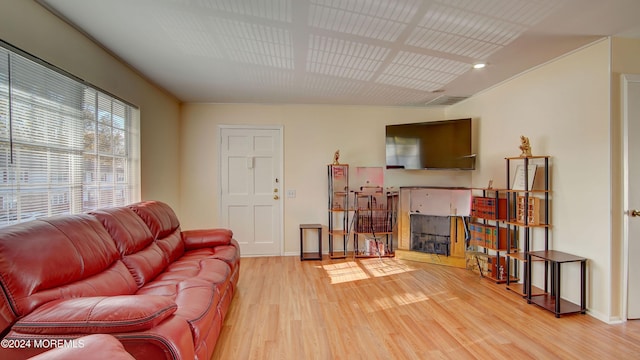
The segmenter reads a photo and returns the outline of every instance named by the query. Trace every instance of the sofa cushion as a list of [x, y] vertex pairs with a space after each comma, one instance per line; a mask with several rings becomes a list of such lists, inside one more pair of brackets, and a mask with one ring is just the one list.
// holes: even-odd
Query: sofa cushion
[[234, 288], [237, 283], [240, 265], [240, 255], [239, 246], [236, 241], [232, 239], [229, 245], [223, 245], [210, 248], [204, 248], [188, 251], [179, 259], [180, 262], [204, 259], [214, 259], [226, 262], [231, 271], [230, 279]]
[[201, 279], [191, 278], [186, 278], [183, 280], [166, 280], [154, 281], [139, 290], [139, 294], [143, 294], [167, 297], [176, 303], [178, 308], [174, 315], [187, 321], [191, 331], [195, 346], [202, 343], [215, 343], [215, 339], [210, 336], [216, 334], [222, 322], [220, 317], [218, 305], [222, 300], [222, 294], [228, 285], [228, 281], [224, 281], [218, 284], [210, 283]]
[[218, 246], [212, 249], [213, 253], [212, 257], [222, 260], [226, 262], [234, 269], [239, 265], [240, 259], [240, 255], [237, 247], [232, 245], [227, 245], [225, 246]]
[[41, 291], [31, 296], [29, 300], [30, 308], [35, 308], [41, 304], [58, 299], [82, 297], [129, 295], [133, 294], [139, 289], [130, 273], [122, 261], [118, 260], [113, 265], [102, 272], [81, 281], [77, 281], [57, 287]]
[[211, 284], [225, 284], [230, 281], [231, 268], [222, 260], [205, 257], [192, 256], [194, 257], [185, 256], [190, 252], [187, 252], [184, 257], [176, 261], [168, 266], [163, 273], [156, 278], [157, 281], [168, 280], [178, 281], [186, 279], [199, 279]]
[[147, 201], [129, 205], [128, 207], [136, 213], [143, 221], [147, 225], [158, 245], [163, 251], [169, 262], [172, 262], [179, 258], [184, 253], [185, 249], [181, 234], [180, 225], [177, 217], [173, 210], [166, 204], [158, 201]]
[[121, 255], [125, 255], [138, 252], [153, 243], [154, 237], [150, 230], [138, 215], [127, 207], [116, 207], [112, 208], [105, 208], [92, 211], [88, 213], [97, 218], [114, 240]]
[[169, 258], [165, 254], [159, 245], [155, 242], [150, 230], [138, 215], [130, 209], [126, 207], [119, 207], [101, 209], [89, 212], [100, 221], [111, 236], [115, 242], [125, 264], [135, 279], [139, 287], [151, 280], [161, 272], [169, 262]]
[[[101, 224], [93, 216], [85, 215], [68, 215], [37, 220], [2, 228], [0, 228], [0, 284], [4, 294], [0, 322], [0, 333], [16, 318], [27, 314], [42, 303], [68, 296], [82, 296], [85, 290], [96, 291], [84, 285], [85, 280], [99, 276], [106, 270], [114, 267], [119, 260], [119, 254], [112, 239]], [[132, 292], [128, 285], [133, 278], [128, 274], [129, 279], [121, 278], [110, 283], [114, 287], [108, 290], [109, 294], [119, 293], [124, 294]], [[61, 292], [57, 288], [74, 283], [78, 286], [66, 288], [66, 292]]]
[[49, 302], [36, 309], [15, 323], [13, 330], [18, 332], [34, 334], [85, 334], [142, 331], [152, 328], [172, 314], [177, 310], [177, 305], [171, 298], [162, 296], [142, 295], [127, 295], [127, 296], [93, 297], [66, 299]]
[[167, 258], [157, 244], [153, 243], [141, 251], [123, 257], [123, 261], [133, 276], [138, 286], [140, 287], [153, 279], [162, 272], [168, 262]]
[[166, 257], [169, 263], [173, 262], [181, 257], [185, 253], [184, 244], [181, 238], [180, 229], [178, 229], [164, 238], [160, 238], [156, 240], [158, 245], [162, 250]]
[[178, 219], [175, 213], [170, 206], [165, 203], [157, 201], [144, 201], [129, 205], [128, 207], [134, 211], [145, 223], [149, 228], [153, 236], [157, 239], [166, 237], [179, 228], [180, 224]]

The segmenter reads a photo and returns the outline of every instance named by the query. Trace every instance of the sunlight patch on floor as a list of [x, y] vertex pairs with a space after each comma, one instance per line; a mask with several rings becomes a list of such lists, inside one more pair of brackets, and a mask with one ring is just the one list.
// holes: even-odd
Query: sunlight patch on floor
[[400, 306], [408, 305], [430, 300], [428, 296], [420, 291], [412, 293], [407, 292], [400, 294], [395, 294], [391, 296], [385, 297], [380, 298], [375, 300], [375, 305], [372, 309], [372, 311], [378, 311], [390, 309]]
[[349, 260], [322, 265], [322, 267], [330, 278], [332, 284], [343, 283], [353, 281], [363, 280], [376, 277], [382, 277], [400, 274], [416, 270], [405, 264], [400, 263], [392, 259], [380, 258], [375, 258], [371, 259]]
[[[383, 258], [373, 258], [369, 259], [360, 259], [324, 265], [322, 266], [331, 280], [331, 284], [337, 284], [374, 278], [378, 278], [401, 274], [416, 271], [416, 269], [407, 264], [399, 262], [393, 259]], [[364, 311], [369, 312], [379, 311], [429, 300], [429, 296], [421, 290], [417, 290], [412, 292], [395, 292], [393, 295], [380, 297], [372, 302]]]
[[369, 275], [360, 267], [356, 261], [347, 261], [345, 262], [335, 263], [324, 265], [322, 266], [331, 280], [331, 284], [336, 284], [367, 279], [369, 278]]
[[368, 259], [359, 261], [361, 265], [371, 276], [376, 277], [387, 276], [404, 273], [411, 271], [415, 271], [411, 267], [393, 260], [392, 259], [381, 259]]

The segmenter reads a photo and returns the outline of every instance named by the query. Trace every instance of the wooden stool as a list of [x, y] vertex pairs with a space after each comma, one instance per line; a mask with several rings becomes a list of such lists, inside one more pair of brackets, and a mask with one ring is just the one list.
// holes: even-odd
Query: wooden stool
[[[322, 260], [322, 224], [300, 224], [300, 261], [309, 260]], [[304, 253], [304, 231], [309, 229], [317, 230], [318, 236], [318, 250], [317, 254], [315, 253]]]

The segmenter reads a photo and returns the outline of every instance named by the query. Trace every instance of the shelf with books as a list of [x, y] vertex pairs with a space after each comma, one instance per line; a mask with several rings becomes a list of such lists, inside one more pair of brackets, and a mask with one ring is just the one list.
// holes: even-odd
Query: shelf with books
[[[508, 200], [501, 189], [477, 188], [473, 190], [482, 192], [472, 197], [471, 210], [471, 221], [468, 226], [469, 232], [469, 246], [478, 250], [474, 251], [469, 251], [467, 255], [467, 265], [484, 277], [498, 283], [503, 283], [507, 281], [506, 260], [505, 253], [511, 247], [515, 247], [515, 242], [510, 247], [506, 241], [514, 241], [515, 237], [507, 234], [511, 230], [504, 225], [508, 215]], [[515, 276], [511, 280], [516, 281]]]
[[[470, 245], [473, 245], [496, 251], [507, 251], [507, 233], [508, 229], [505, 227], [497, 225], [492, 225], [479, 222], [473, 222], [469, 224]], [[515, 247], [515, 244], [511, 245]]]
[[[484, 190], [483, 196], [476, 196], [472, 197], [471, 216], [488, 220], [502, 220], [506, 219], [507, 207], [507, 198], [491, 197], [486, 196], [487, 190]], [[500, 192], [495, 191], [497, 195]]]
[[505, 257], [493, 255], [483, 251], [467, 251], [466, 256], [466, 264], [468, 269], [478, 273], [484, 278], [492, 281], [496, 283], [502, 283], [506, 281], [505, 262]]

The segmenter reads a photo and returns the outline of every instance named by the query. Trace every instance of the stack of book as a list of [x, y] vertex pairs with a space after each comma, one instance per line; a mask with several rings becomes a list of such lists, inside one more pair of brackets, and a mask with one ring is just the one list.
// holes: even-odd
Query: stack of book
[[471, 216], [484, 219], [495, 220], [502, 220], [506, 219], [507, 211], [507, 200], [503, 198], [477, 197], [473, 197], [472, 200]]

